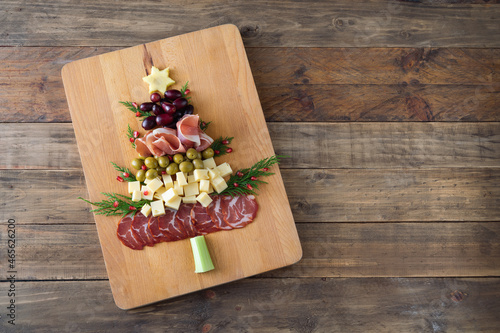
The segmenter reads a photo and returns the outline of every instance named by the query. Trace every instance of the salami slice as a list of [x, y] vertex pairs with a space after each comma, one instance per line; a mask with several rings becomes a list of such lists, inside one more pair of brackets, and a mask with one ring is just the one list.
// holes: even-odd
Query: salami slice
[[251, 195], [245, 196], [238, 196], [232, 197], [228, 196], [224, 196], [221, 203], [222, 209], [226, 223], [233, 228], [242, 228], [251, 223], [257, 214], [258, 206], [255, 199], [255, 196]]
[[187, 237], [183, 227], [176, 222], [176, 217], [177, 211], [169, 208], [165, 208], [165, 214], [160, 216], [159, 217], [159, 228], [162, 233], [168, 238], [168, 241], [172, 241], [184, 239]]
[[132, 249], [137, 250], [141, 250], [145, 244], [137, 237], [135, 235], [132, 231], [131, 227], [133, 220], [133, 214], [129, 214], [122, 218], [118, 224], [117, 235], [121, 242], [126, 246]]
[[145, 245], [149, 246], [153, 246], [155, 243], [155, 241], [148, 227], [148, 224], [149, 218], [145, 216], [141, 213], [137, 213], [134, 217], [131, 227], [132, 230], [135, 234]]
[[176, 223], [183, 226], [186, 233], [186, 238], [191, 238], [197, 236], [195, 227], [194, 229], [194, 224], [191, 217], [191, 211], [194, 205], [192, 204], [182, 204], [179, 208], [176, 215]]
[[198, 235], [204, 235], [220, 230], [216, 226], [212, 221], [212, 219], [208, 213], [207, 208], [203, 207], [198, 201], [194, 206], [191, 211], [191, 217], [193, 221], [197, 236]]
[[207, 208], [207, 212], [210, 216], [213, 222], [217, 229], [222, 230], [230, 230], [233, 228], [229, 225], [228, 225], [224, 219], [223, 207], [221, 204], [223, 200], [223, 196], [216, 196], [212, 197], [213, 200]]

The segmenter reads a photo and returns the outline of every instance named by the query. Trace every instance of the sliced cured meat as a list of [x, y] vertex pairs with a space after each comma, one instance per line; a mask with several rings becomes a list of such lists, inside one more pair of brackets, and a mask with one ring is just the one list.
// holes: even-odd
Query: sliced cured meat
[[157, 243], [170, 240], [170, 238], [160, 230], [159, 221], [159, 217], [155, 217], [151, 216], [149, 219], [149, 225], [148, 227], [155, 241], [155, 243]]
[[186, 148], [196, 147], [200, 145], [200, 138], [199, 119], [199, 115], [184, 115], [177, 123], [177, 135], [182, 143]]
[[224, 196], [221, 203], [222, 209], [224, 215], [224, 219], [227, 224], [233, 228], [242, 228], [251, 223], [257, 214], [258, 206], [254, 195], [248, 195], [246, 196], [237, 196], [233, 197], [229, 196]]
[[213, 201], [207, 207], [207, 212], [211, 218], [215, 226], [220, 230], [231, 230], [232, 228], [231, 226], [227, 224], [224, 218], [223, 207], [221, 204], [223, 199], [223, 196], [216, 196], [212, 197]]
[[152, 154], [147, 145], [146, 146], [146, 141], [144, 137], [142, 138], [135, 139], [137, 140], [135, 141], [136, 147], [136, 152], [140, 155], [144, 157], [148, 157], [152, 155]]
[[207, 208], [203, 207], [198, 201], [194, 206], [191, 211], [191, 215], [197, 235], [205, 235], [220, 230], [212, 221], [212, 219], [208, 213]]
[[172, 241], [179, 240], [187, 238], [187, 236], [183, 226], [177, 223], [176, 218], [177, 211], [165, 207], [165, 214], [160, 216], [159, 217], [159, 228], [162, 233]]
[[152, 246], [155, 244], [155, 240], [148, 227], [149, 218], [145, 216], [141, 213], [137, 213], [134, 217], [131, 226], [132, 230], [135, 234], [144, 244], [148, 246]]
[[156, 156], [161, 156], [165, 155], [165, 152], [155, 145], [156, 140], [157, 142], [157, 137], [152, 133], [154, 132], [148, 132], [144, 138], [146, 143], [146, 145], [152, 154]]
[[117, 235], [118, 237], [123, 244], [128, 247], [135, 250], [141, 250], [145, 245], [132, 231], [131, 227], [133, 220], [133, 214], [128, 214], [120, 220], [119, 224], [118, 222]]
[[176, 223], [183, 226], [185, 231], [188, 238], [194, 237], [197, 235], [192, 218], [191, 217], [191, 211], [194, 205], [192, 204], [182, 204], [179, 208], [176, 215]]
[[200, 145], [196, 146], [195, 144], [195, 149], [198, 151], [202, 151], [209, 147], [213, 142], [214, 140], [209, 136], [205, 133], [200, 130], [199, 137], [200, 135]]
[[174, 129], [166, 128], [158, 128], [153, 131], [153, 135], [155, 136], [156, 140], [152, 144], [157, 148], [163, 151], [163, 153], [169, 155], [173, 155], [177, 153], [182, 153], [187, 151], [175, 133], [178, 132]]

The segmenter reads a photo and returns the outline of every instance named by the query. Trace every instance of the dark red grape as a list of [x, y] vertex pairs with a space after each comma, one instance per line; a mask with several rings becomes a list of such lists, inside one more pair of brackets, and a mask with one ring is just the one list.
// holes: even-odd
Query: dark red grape
[[160, 94], [155, 92], [150, 95], [150, 98], [151, 102], [156, 103], [160, 101], [161, 97], [161, 95]]
[[173, 122], [163, 127], [175, 129], [176, 127], [176, 121], [173, 121]]
[[188, 114], [189, 115], [193, 114], [194, 110], [194, 106], [193, 105], [190, 105], [186, 106], [186, 107], [184, 111], [184, 114]]
[[156, 125], [156, 117], [154, 116], [150, 116], [146, 118], [145, 118], [142, 123], [142, 127], [146, 130], [150, 130], [154, 128]]
[[161, 114], [156, 117], [156, 123], [161, 126], [164, 126], [169, 124], [173, 122], [173, 116], [169, 114], [165, 113], [163, 114]]
[[171, 115], [176, 112], [176, 106], [170, 103], [165, 103], [164, 101], [161, 105], [161, 106], [165, 112], [166, 113]]
[[188, 105], [188, 101], [184, 98], [178, 98], [173, 101], [173, 103], [178, 111], [183, 111], [186, 106]]
[[155, 115], [159, 115], [164, 113], [163, 108], [160, 106], [156, 104], [152, 107], [152, 111]]
[[140, 110], [145, 112], [148, 111], [152, 110], [152, 108], [155, 104], [151, 102], [144, 102], [146, 103], [142, 103], [139, 107]]
[[172, 101], [182, 97], [182, 93], [178, 90], [173, 89], [165, 92], [165, 97], [168, 99], [172, 100]]

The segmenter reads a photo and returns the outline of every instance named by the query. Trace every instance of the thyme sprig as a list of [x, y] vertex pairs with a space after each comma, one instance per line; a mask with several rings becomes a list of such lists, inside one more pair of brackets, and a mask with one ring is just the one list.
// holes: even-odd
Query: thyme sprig
[[141, 200], [137, 202], [132, 201], [131, 198], [121, 194], [114, 193], [110, 193], [102, 192], [108, 199], [103, 200], [99, 202], [92, 202], [79, 196], [78, 198], [96, 207], [90, 211], [93, 212], [97, 215], [113, 216], [122, 215], [122, 217], [129, 213], [134, 212], [139, 209], [145, 204], [149, 204], [152, 202], [149, 200]]
[[[113, 166], [116, 171], [121, 172], [121, 173], [120, 177], [124, 180], [128, 182], [132, 182], [137, 180], [134, 174], [127, 168], [121, 167], [116, 164], [117, 163], [111, 162], [110, 162]], [[128, 176], [125, 175], [128, 174]]]
[[[134, 132], [131, 128], [130, 125], [128, 125], [127, 136], [128, 137], [130, 142], [131, 142], [132, 148], [136, 149], [135, 140]], [[131, 139], [133, 140], [130, 140]]]
[[233, 196], [252, 194], [256, 195], [255, 189], [256, 191], [260, 184], [268, 184], [264, 181], [257, 178], [273, 175], [274, 173], [268, 171], [271, 166], [275, 164], [279, 164], [281, 158], [284, 158], [288, 156], [274, 155], [270, 157], [263, 159], [256, 163], [252, 167], [245, 169], [240, 169], [231, 176], [227, 182], [228, 187], [219, 194]]
[[[227, 154], [228, 153], [228, 149], [230, 149], [229, 145], [233, 139], [235, 137], [222, 137], [222, 136], [214, 140], [210, 147], [214, 150], [214, 157], [222, 156]], [[232, 150], [229, 151], [230, 153]]]
[[119, 101], [119, 103], [123, 105], [128, 108], [128, 109], [136, 114], [137, 117], [142, 117], [141, 120], [142, 120], [147, 117], [151, 116], [154, 114], [151, 112], [145, 111], [141, 111], [139, 107], [137, 107], [135, 103], [127, 101]]

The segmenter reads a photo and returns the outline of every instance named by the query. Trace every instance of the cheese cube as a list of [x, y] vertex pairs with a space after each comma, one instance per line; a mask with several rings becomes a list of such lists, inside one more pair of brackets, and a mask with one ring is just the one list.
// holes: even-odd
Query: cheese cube
[[136, 190], [140, 191], [140, 186], [141, 186], [139, 181], [135, 181], [131, 182], [128, 182], [128, 191], [130, 194], [134, 192]]
[[184, 186], [188, 184], [186, 177], [186, 175], [182, 172], [177, 172], [176, 175], [176, 179], [178, 183], [180, 186]]
[[183, 196], [184, 194], [184, 189], [182, 185], [181, 187], [177, 181], [174, 181], [174, 185], [173, 189], [174, 189], [178, 196]]
[[147, 184], [147, 186], [153, 193], [163, 185], [163, 182], [158, 178], [156, 178], [152, 180]]
[[196, 183], [197, 182], [194, 175], [188, 175], [188, 184], [192, 183]]
[[188, 203], [195, 204], [196, 202], [196, 196], [194, 195], [190, 196], [186, 196], [182, 198], [182, 202], [184, 203]]
[[166, 201], [165, 202], [169, 201], [178, 195], [174, 188], [171, 188], [165, 192], [162, 196], [162, 200]]
[[201, 180], [208, 180], [209, 178], [208, 173], [208, 169], [195, 169], [194, 172], [194, 176], [197, 182]]
[[220, 173], [218, 169], [209, 169], [208, 174], [210, 180], [212, 180], [218, 176], [220, 176]]
[[148, 184], [155, 179], [157, 178], [152, 179], [148, 179], [146, 178], [144, 182], [146, 185]]
[[206, 192], [202, 192], [196, 199], [203, 207], [207, 207], [213, 200], [211, 198]]
[[221, 164], [215, 168], [220, 172], [220, 175], [221, 177], [225, 177], [231, 174], [232, 174], [232, 170], [230, 166], [226, 161], [225, 163]]
[[137, 190], [135, 190], [132, 194], [131, 200], [135, 202], [136, 202], [140, 201], [142, 196], [141, 191]]
[[211, 183], [214, 189], [217, 193], [220, 193], [227, 188], [227, 185], [223, 178], [220, 176], [217, 177], [211, 181]]
[[210, 187], [210, 181], [208, 180], [200, 180], [199, 187], [199, 191], [202, 192], [208, 192]]
[[171, 175], [163, 174], [165, 175], [162, 175], [164, 186], [167, 190], [171, 188], [173, 188], [173, 181]]
[[214, 159], [212, 156], [211, 158], [203, 160], [205, 170], [206, 169], [212, 169], [216, 168], [216, 164]]
[[170, 200], [171, 201], [165, 202], [165, 206], [172, 209], [178, 210], [181, 203], [182, 198], [178, 196], [175, 197]]
[[184, 196], [189, 196], [198, 195], [199, 193], [199, 187], [198, 183], [192, 183], [185, 186], [184, 187]]
[[209, 187], [209, 188], [207, 192], [209, 194], [214, 192], [214, 190], [212, 185], [210, 182]]
[[165, 213], [164, 205], [162, 200], [158, 200], [151, 202], [152, 215], [155, 216], [164, 215]]
[[153, 198], [154, 196], [154, 198], [159, 200], [160, 199], [161, 199], [162, 194], [166, 192], [168, 190], [163, 186], [161, 187], [155, 191]]
[[142, 195], [142, 199], [151, 200], [153, 200], [154, 192], [146, 186], [142, 186], [141, 189]]
[[150, 215], [151, 211], [151, 206], [148, 204], [146, 204], [142, 207], [141, 212], [142, 214], [147, 217]]

